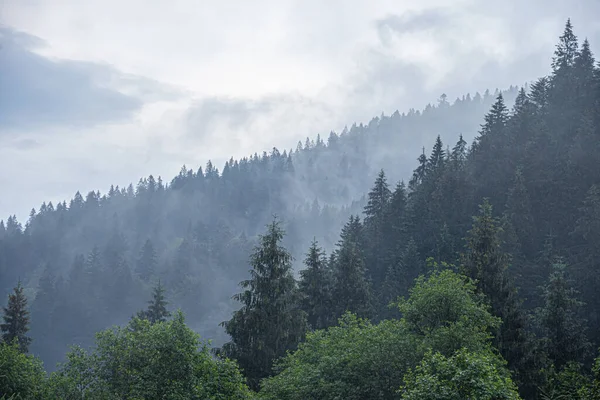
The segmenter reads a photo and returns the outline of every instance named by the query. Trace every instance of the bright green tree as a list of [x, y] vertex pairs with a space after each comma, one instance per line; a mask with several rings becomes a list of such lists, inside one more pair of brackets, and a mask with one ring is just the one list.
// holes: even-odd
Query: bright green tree
[[499, 320], [490, 315], [480, 296], [475, 294], [475, 285], [465, 277], [448, 270], [434, 272], [429, 279], [421, 277], [411, 292], [410, 298], [399, 305], [405, 318], [399, 320], [385, 320], [376, 325], [347, 312], [340, 320], [338, 326], [309, 333], [296, 352], [289, 354], [278, 363], [276, 368], [277, 374], [263, 381], [260, 398], [272, 400], [341, 399], [353, 400], [372, 399], [395, 400], [401, 397], [398, 389], [407, 370], [417, 366], [426, 352], [430, 350], [442, 352], [450, 357], [463, 347], [472, 352], [487, 352], [490, 348], [490, 331], [499, 325]]
[[491, 352], [475, 353], [463, 349], [449, 357], [436, 353], [429, 352], [418, 366], [404, 377], [405, 385], [401, 388], [403, 400], [462, 400], [466, 399], [489, 400], [520, 400], [516, 386], [512, 381], [503, 361], [496, 355]]
[[44, 395], [45, 385], [45, 373], [40, 360], [30, 355], [23, 353], [19, 347], [17, 342], [11, 344], [7, 343], [0, 343], [0, 396], [5, 396], [9, 399], [25, 399], [38, 400], [45, 399]]
[[231, 361], [213, 358], [206, 343], [201, 342], [198, 335], [187, 327], [182, 312], [177, 312], [171, 320], [152, 324], [148, 320], [133, 319], [128, 326], [105, 330], [97, 334], [95, 347], [89, 355], [82, 350], [75, 347], [67, 356], [67, 360], [51, 378], [50, 387], [55, 398], [68, 399], [159, 399], [171, 400], [192, 399], [250, 399], [250, 393], [236, 365]]

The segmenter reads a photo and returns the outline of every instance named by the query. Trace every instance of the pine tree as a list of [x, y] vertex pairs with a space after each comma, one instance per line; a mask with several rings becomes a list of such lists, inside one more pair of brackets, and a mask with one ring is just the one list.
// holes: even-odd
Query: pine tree
[[142, 246], [138, 260], [137, 259], [136, 271], [142, 280], [148, 282], [153, 275], [156, 271], [157, 263], [157, 255], [151, 240], [147, 239], [143, 246]]
[[301, 340], [306, 330], [306, 314], [298, 308], [299, 297], [291, 266], [292, 257], [281, 244], [284, 234], [278, 221], [274, 220], [267, 228], [267, 234], [259, 236], [259, 245], [255, 248], [250, 260], [252, 268], [250, 272], [251, 278], [240, 283], [244, 291], [235, 295], [234, 299], [242, 303], [242, 308], [234, 313], [232, 319], [222, 323], [227, 334], [231, 335], [231, 340], [222, 347], [221, 352], [228, 357], [236, 359], [243, 370], [252, 388], [257, 389], [260, 380], [272, 373], [273, 362], [295, 348]]
[[584, 362], [590, 347], [585, 334], [584, 323], [578, 318], [579, 310], [582, 304], [576, 297], [578, 292], [571, 286], [571, 282], [567, 275], [567, 265], [559, 260], [552, 265], [552, 271], [543, 290], [542, 296], [545, 303], [543, 308], [537, 310], [537, 320], [545, 339], [545, 349], [548, 356], [556, 368], [560, 370], [570, 362]]
[[17, 342], [21, 352], [27, 353], [32, 339], [26, 335], [29, 330], [29, 312], [27, 308], [27, 299], [23, 292], [23, 287], [20, 280], [14, 289], [12, 294], [9, 294], [7, 307], [4, 307], [4, 313], [3, 317], [4, 323], [0, 324], [0, 329], [2, 332], [2, 337], [5, 342], [10, 343]]
[[391, 249], [387, 247], [388, 242], [385, 231], [386, 221], [390, 199], [392, 194], [388, 186], [384, 171], [382, 169], [377, 178], [373, 187], [368, 195], [368, 202], [364, 210], [365, 217], [364, 224], [367, 249], [366, 259], [368, 271], [375, 287], [379, 287], [385, 276], [386, 270], [391, 254]]
[[331, 298], [332, 278], [323, 249], [319, 247], [317, 241], [313, 240], [304, 261], [305, 269], [300, 272], [301, 279], [299, 283], [299, 288], [301, 296], [301, 306], [307, 315], [307, 321], [311, 329], [322, 329], [328, 327], [334, 321], [331, 321]]
[[480, 137], [490, 134], [495, 133], [501, 133], [503, 132], [509, 117], [509, 113], [508, 109], [505, 104], [502, 94], [499, 94], [489, 113], [484, 118], [485, 123], [481, 126]]
[[367, 279], [366, 274], [366, 270], [362, 248], [362, 225], [358, 216], [351, 216], [349, 220], [343, 228], [340, 236], [341, 238], [335, 251], [335, 265], [333, 270], [334, 280], [332, 307], [336, 317], [340, 317], [344, 312], [349, 311], [357, 314], [359, 317], [368, 318], [373, 315], [373, 299], [371, 283]]
[[428, 169], [432, 172], [437, 172], [443, 167], [445, 159], [446, 154], [443, 148], [443, 143], [442, 143], [440, 135], [438, 135], [435, 142], [432, 152], [428, 161]]
[[478, 291], [486, 296], [491, 306], [492, 314], [502, 319], [503, 323], [496, 335], [494, 341], [500, 352], [507, 361], [510, 369], [514, 371], [518, 382], [522, 384], [532, 385], [531, 378], [526, 375], [532, 371], [531, 365], [533, 358], [531, 344], [525, 330], [526, 319], [521, 309], [516, 290], [506, 272], [510, 262], [510, 256], [503, 252], [501, 247], [500, 232], [497, 219], [493, 217], [491, 204], [486, 198], [481, 205], [479, 215], [474, 218], [473, 225], [467, 236], [467, 251], [463, 258], [463, 267], [465, 274], [476, 281]]
[[569, 68], [573, 66], [576, 57], [578, 53], [578, 43], [577, 38], [573, 31], [573, 28], [569, 17], [566, 23], [563, 34], [559, 38], [559, 42], [556, 48], [552, 62], [552, 66], [555, 76], [565, 72]]
[[153, 289], [153, 293], [152, 298], [148, 303], [148, 307], [146, 310], [138, 312], [138, 317], [143, 319], [147, 319], [152, 324], [159, 322], [164, 322], [170, 317], [171, 313], [167, 309], [168, 302], [166, 301], [164, 293], [165, 291], [164, 287], [161, 284], [160, 279], [157, 284]]

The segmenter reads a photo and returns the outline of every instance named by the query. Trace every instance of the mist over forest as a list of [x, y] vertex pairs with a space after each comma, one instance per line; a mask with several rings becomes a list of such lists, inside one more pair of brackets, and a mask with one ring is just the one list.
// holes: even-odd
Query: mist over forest
[[148, 175], [131, 184], [75, 193], [73, 198], [36, 205], [24, 221], [13, 214], [0, 222], [0, 298], [6, 299], [0, 347], [0, 395], [3, 399], [157, 399], [161, 398], [262, 399], [537, 399], [564, 398], [588, 400], [600, 398], [600, 263], [600, 68], [588, 39], [579, 37], [569, 18], [558, 36], [547, 74], [528, 83], [465, 94], [453, 99], [443, 93], [424, 107], [383, 113], [367, 121], [348, 121], [344, 130], [308, 136], [291, 148], [272, 147], [222, 164], [184, 165], [175, 177]]

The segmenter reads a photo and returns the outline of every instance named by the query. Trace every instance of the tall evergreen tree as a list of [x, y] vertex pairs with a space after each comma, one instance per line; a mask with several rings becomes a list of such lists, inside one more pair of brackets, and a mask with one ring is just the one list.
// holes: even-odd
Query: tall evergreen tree
[[324, 251], [318, 244], [317, 240], [313, 240], [304, 261], [306, 268], [300, 272], [301, 279], [299, 283], [299, 288], [301, 296], [301, 306], [307, 315], [307, 322], [312, 329], [322, 329], [331, 325], [335, 321], [331, 321], [331, 299], [332, 277]]
[[[501, 318], [503, 322], [495, 337], [495, 344], [504, 358], [508, 361], [509, 368], [515, 372], [517, 380], [520, 384], [533, 385], [530, 375], [533, 357], [531, 344], [526, 332], [526, 318], [520, 307], [516, 291], [506, 272], [510, 262], [510, 256], [503, 252], [501, 247], [500, 230], [497, 219], [493, 217], [491, 204], [486, 198], [481, 205], [479, 215], [474, 218], [473, 225], [467, 236], [467, 250], [463, 258], [463, 266], [465, 274], [476, 281], [478, 291], [486, 296], [491, 306], [492, 314]], [[526, 390], [532, 390], [529, 386]]]
[[166, 301], [164, 293], [165, 291], [164, 287], [161, 284], [160, 279], [157, 284], [153, 289], [152, 299], [148, 302], [148, 306], [146, 310], [138, 312], [137, 316], [142, 319], [146, 319], [153, 324], [159, 322], [164, 322], [172, 315], [167, 309], [168, 302]]
[[21, 352], [27, 353], [31, 339], [27, 334], [29, 330], [29, 311], [27, 308], [27, 299], [23, 292], [23, 287], [20, 281], [19, 281], [13, 291], [8, 297], [8, 303], [4, 310], [3, 319], [4, 323], [0, 324], [0, 328], [3, 340], [8, 343], [12, 343], [16, 341]]
[[234, 299], [242, 303], [242, 308], [234, 313], [231, 320], [221, 323], [232, 339], [222, 347], [222, 353], [231, 358], [236, 359], [243, 370], [252, 388], [257, 389], [261, 379], [271, 374], [274, 361], [286, 354], [287, 351], [294, 350], [303, 337], [306, 330], [306, 315], [298, 306], [298, 293], [295, 280], [292, 274], [291, 255], [281, 244], [284, 234], [279, 222], [275, 220], [268, 226], [266, 234], [259, 237], [259, 243], [250, 257], [251, 268], [250, 272], [251, 278], [240, 283], [244, 291], [235, 295]]
[[381, 170], [377, 178], [373, 187], [368, 195], [368, 202], [364, 210], [364, 227], [366, 235], [366, 264], [369, 273], [375, 287], [379, 287], [385, 276], [387, 265], [391, 256], [391, 249], [387, 246], [389, 241], [387, 240], [385, 230], [389, 204], [392, 194], [388, 186], [384, 171]]
[[567, 275], [567, 265], [559, 260], [553, 264], [551, 273], [546, 284], [543, 288], [544, 307], [537, 310], [537, 321], [543, 333], [545, 340], [546, 353], [556, 368], [561, 369], [570, 362], [584, 362], [590, 348], [584, 330], [584, 324], [579, 318], [579, 309], [582, 304], [576, 297], [578, 292], [571, 286], [571, 282]]
[[571, 67], [573, 66], [578, 52], [578, 42], [577, 37], [574, 33], [570, 18], [566, 21], [564, 32], [559, 38], [559, 42], [556, 47], [552, 63], [552, 67], [555, 75], [563, 73]]
[[343, 228], [340, 236], [341, 238], [335, 251], [335, 265], [333, 270], [334, 280], [332, 307], [336, 317], [340, 317], [344, 312], [349, 311], [357, 314], [359, 317], [368, 318], [373, 316], [373, 296], [371, 282], [367, 279], [366, 270], [362, 248], [362, 225], [358, 216], [351, 216], [349, 220]]

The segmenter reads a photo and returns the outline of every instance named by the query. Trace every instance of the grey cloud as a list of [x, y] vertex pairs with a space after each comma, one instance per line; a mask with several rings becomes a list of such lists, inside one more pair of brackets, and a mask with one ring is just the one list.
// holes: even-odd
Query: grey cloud
[[140, 77], [124, 75], [108, 65], [74, 61], [57, 61], [46, 58], [33, 51], [46, 45], [41, 39], [9, 28], [0, 28], [0, 130], [28, 129], [42, 127], [46, 129], [53, 126], [87, 127], [105, 123], [114, 123], [127, 121], [147, 102], [162, 99], [169, 100], [181, 95], [178, 91], [166, 87], [157, 82]]
[[400, 15], [390, 15], [374, 22], [377, 28], [380, 39], [385, 44], [389, 44], [391, 31], [398, 33], [403, 33], [434, 28], [438, 29], [449, 24], [451, 15], [444, 9], [429, 9], [418, 12], [412, 12]]

